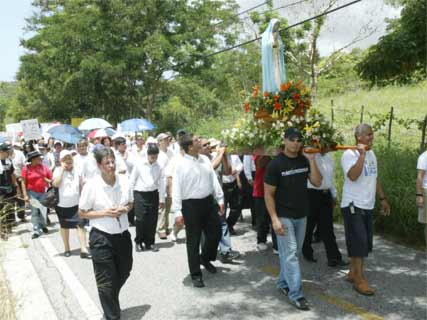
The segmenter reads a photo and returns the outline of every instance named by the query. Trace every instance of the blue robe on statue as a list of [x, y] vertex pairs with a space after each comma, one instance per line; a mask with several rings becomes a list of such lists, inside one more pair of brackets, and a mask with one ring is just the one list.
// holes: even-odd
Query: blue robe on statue
[[[273, 29], [275, 25], [280, 23], [278, 19], [272, 19], [262, 35], [262, 45], [261, 49], [262, 53], [262, 82], [263, 92], [275, 92], [279, 91], [280, 85], [286, 82], [286, 71], [284, 59], [284, 46], [279, 33]], [[274, 48], [274, 36], [273, 32], [277, 35], [277, 46]]]

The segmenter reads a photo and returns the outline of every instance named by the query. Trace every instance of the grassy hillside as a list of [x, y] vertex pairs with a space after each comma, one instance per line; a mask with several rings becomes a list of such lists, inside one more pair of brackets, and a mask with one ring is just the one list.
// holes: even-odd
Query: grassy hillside
[[[356, 124], [360, 122], [361, 112], [361, 107], [364, 106], [364, 114], [363, 121], [372, 124], [379, 119], [378, 114], [386, 115], [390, 110], [392, 105], [394, 108], [394, 116], [398, 119], [415, 119], [422, 121], [427, 114], [427, 82], [423, 82], [416, 85], [408, 86], [395, 86], [350, 92], [341, 95], [329, 97], [321, 97], [315, 102], [315, 106], [319, 107], [322, 111], [330, 117], [331, 115], [331, 100], [333, 100], [334, 117], [336, 125], [344, 134], [348, 143], [352, 143], [352, 130]], [[421, 141], [421, 133], [416, 124], [411, 125], [408, 129], [394, 121], [392, 128], [392, 142], [416, 145]], [[377, 133], [381, 136], [387, 135], [387, 126], [383, 126]]]

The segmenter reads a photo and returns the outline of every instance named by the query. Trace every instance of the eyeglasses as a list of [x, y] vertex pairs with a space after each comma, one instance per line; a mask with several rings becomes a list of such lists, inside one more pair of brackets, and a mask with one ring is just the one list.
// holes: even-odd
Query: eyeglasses
[[202, 147], [206, 147], [210, 146], [210, 143], [205, 143], [207, 144], [203, 144]]

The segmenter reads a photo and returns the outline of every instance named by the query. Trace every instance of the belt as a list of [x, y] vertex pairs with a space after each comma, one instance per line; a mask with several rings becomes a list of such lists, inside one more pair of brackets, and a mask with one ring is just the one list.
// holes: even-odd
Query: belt
[[92, 227], [91, 232], [95, 232], [103, 235], [107, 237], [114, 238], [118, 238], [122, 237], [126, 234], [129, 233], [128, 230], [123, 231], [122, 233], [118, 233], [112, 234], [102, 231], [94, 227]]
[[330, 190], [328, 189], [315, 189], [309, 188], [310, 193], [311, 192], [315, 192], [323, 194], [329, 194], [330, 192]]
[[134, 191], [142, 194], [153, 194], [158, 193], [158, 190], [150, 191], [142, 191], [136, 190]]

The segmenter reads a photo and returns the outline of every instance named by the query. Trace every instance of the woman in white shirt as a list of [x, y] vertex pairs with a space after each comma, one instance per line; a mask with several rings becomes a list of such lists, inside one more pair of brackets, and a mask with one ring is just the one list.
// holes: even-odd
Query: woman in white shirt
[[136, 239], [135, 237], [136, 249], [138, 252], [146, 250], [150, 250], [154, 252], [159, 251], [155, 244], [155, 236], [158, 218], [159, 207], [163, 209], [164, 207], [166, 188], [166, 182], [163, 170], [157, 162], [159, 151], [159, 147], [155, 144], [149, 143], [147, 149], [147, 158], [137, 164], [132, 173], [130, 181], [131, 189], [134, 189], [136, 226]]
[[106, 319], [120, 319], [121, 313], [119, 299], [120, 291], [130, 274], [133, 262], [132, 253], [132, 240], [128, 230], [129, 226], [127, 214], [133, 204], [133, 197], [127, 176], [115, 174], [115, 159], [114, 152], [108, 148], [101, 148], [94, 153], [100, 173], [86, 183], [83, 188], [79, 203], [80, 217], [88, 220], [91, 227], [89, 242], [99, 295], [104, 314]]
[[87, 250], [86, 243], [86, 235], [84, 227], [84, 221], [79, 216], [78, 211], [78, 207], [81, 185], [81, 178], [73, 165], [73, 158], [70, 151], [64, 149], [60, 154], [60, 158], [61, 166], [54, 171], [52, 185], [56, 188], [58, 188], [59, 198], [59, 202], [55, 209], [58, 216], [61, 229], [61, 234], [63, 241], [65, 250], [64, 253], [65, 257], [70, 257], [71, 255], [69, 240], [69, 230], [77, 228], [78, 235], [80, 243], [80, 257], [83, 258], [90, 259], [91, 257]]

